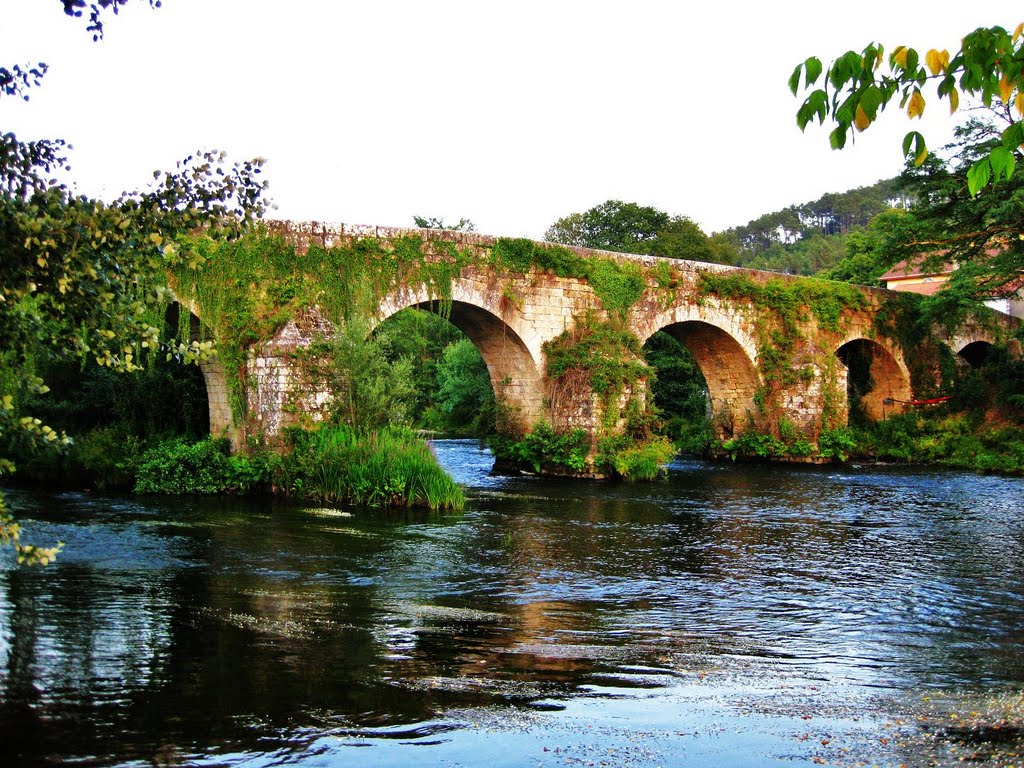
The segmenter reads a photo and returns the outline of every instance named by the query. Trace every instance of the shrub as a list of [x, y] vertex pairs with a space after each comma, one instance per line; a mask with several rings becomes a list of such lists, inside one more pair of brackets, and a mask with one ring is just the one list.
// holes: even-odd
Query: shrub
[[770, 434], [760, 432], [753, 429], [749, 429], [740, 435], [724, 442], [721, 448], [734, 460], [738, 457], [776, 458], [784, 456], [786, 452], [786, 445], [778, 438]]
[[696, 456], [701, 457], [709, 455], [712, 447], [715, 443], [714, 431], [711, 423], [707, 420], [695, 422], [679, 417], [675, 417], [666, 424], [665, 429], [672, 439], [678, 453], [689, 456]]
[[139, 466], [135, 486], [135, 493], [182, 495], [206, 495], [224, 493], [248, 494], [270, 485], [279, 460], [271, 454], [258, 454], [252, 458], [241, 456], [229, 456], [227, 440], [209, 438], [193, 443], [181, 438], [164, 442], [145, 452]]
[[131, 488], [134, 483], [138, 467], [143, 455], [143, 443], [141, 439], [128, 433], [121, 426], [113, 426], [93, 430], [76, 439], [70, 450], [68, 460], [72, 467], [79, 470], [97, 489], [104, 490]]
[[827, 428], [822, 431], [818, 439], [818, 456], [822, 458], [829, 458], [841, 461], [846, 461], [850, 453], [856, 448], [857, 444], [853, 433], [847, 428], [837, 428], [831, 429]]
[[548, 422], [542, 420], [518, 442], [510, 443], [495, 442], [492, 446], [496, 456], [529, 466], [537, 473], [549, 472], [577, 474], [586, 471], [591, 439], [584, 430], [578, 429], [567, 432], [556, 432]]
[[654, 479], [665, 473], [664, 465], [673, 458], [675, 450], [668, 438], [663, 436], [652, 436], [643, 441], [635, 441], [627, 435], [617, 435], [603, 438], [598, 443], [598, 450], [595, 464], [600, 468], [624, 479], [642, 481]]

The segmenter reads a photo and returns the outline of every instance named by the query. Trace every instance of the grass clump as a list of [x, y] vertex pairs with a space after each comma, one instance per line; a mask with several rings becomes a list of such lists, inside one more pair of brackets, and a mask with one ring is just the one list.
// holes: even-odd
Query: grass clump
[[443, 470], [427, 444], [409, 428], [389, 427], [363, 434], [348, 426], [325, 426], [313, 431], [294, 430], [289, 433], [291, 452], [283, 459], [279, 476], [280, 487], [286, 494], [300, 499], [381, 507], [424, 507], [430, 509], [461, 509], [464, 504], [464, 492]]

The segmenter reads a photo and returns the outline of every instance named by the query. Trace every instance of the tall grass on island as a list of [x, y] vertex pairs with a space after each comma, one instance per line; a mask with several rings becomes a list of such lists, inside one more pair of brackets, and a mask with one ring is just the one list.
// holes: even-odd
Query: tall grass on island
[[407, 427], [387, 427], [363, 434], [347, 426], [324, 426], [314, 431], [296, 430], [289, 433], [291, 451], [283, 459], [276, 485], [288, 495], [302, 499], [380, 507], [424, 507], [430, 509], [462, 509], [464, 502], [464, 492], [441, 467], [428, 444]]
[[180, 495], [277, 493], [304, 500], [374, 507], [394, 507], [440, 509], [462, 509], [464, 502], [464, 492], [441, 467], [428, 444], [407, 427], [387, 427], [362, 433], [349, 426], [324, 426], [312, 431], [294, 429], [287, 434], [291, 449], [282, 456], [264, 450], [248, 455], [230, 455], [226, 440], [208, 438], [194, 443], [180, 438], [166, 441], [145, 452], [138, 464], [134, 487], [136, 493]]

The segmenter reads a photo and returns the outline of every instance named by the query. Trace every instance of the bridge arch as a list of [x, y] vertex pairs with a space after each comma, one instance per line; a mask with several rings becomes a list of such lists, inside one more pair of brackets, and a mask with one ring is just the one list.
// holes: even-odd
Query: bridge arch
[[[945, 343], [957, 360], [968, 365], [972, 368], [979, 368], [986, 362], [996, 343], [997, 339], [990, 328], [973, 321], [960, 327], [956, 333], [945, 338]], [[993, 310], [992, 315], [998, 314]]]
[[707, 386], [711, 409], [711, 421], [716, 437], [722, 441], [742, 432], [747, 424], [749, 414], [754, 412], [754, 396], [762, 384], [753, 359], [748, 350], [754, 348], [752, 340], [735, 328], [725, 328], [709, 319], [694, 314], [691, 307], [683, 307], [661, 319], [662, 325], [653, 324], [646, 326], [638, 336], [643, 344], [658, 331], [663, 331], [673, 337], [691, 353], [703, 375]]
[[445, 301], [429, 296], [425, 289], [389, 297], [382, 303], [375, 321], [376, 326], [396, 313], [408, 308], [419, 309], [442, 315], [467, 336], [478, 350], [486, 365], [496, 400], [507, 412], [503, 415], [525, 428], [530, 427], [541, 418], [543, 406], [543, 377], [534, 353], [506, 317], [510, 313], [499, 306], [486, 306], [490, 301], [473, 301], [478, 297], [462, 295]]
[[858, 404], [864, 415], [870, 421], [878, 421], [893, 412], [893, 408], [901, 408], [900, 403], [911, 400], [910, 376], [902, 360], [883, 344], [876, 340], [860, 336], [848, 339], [836, 349], [835, 354], [844, 368], [846, 389], [849, 405]]
[[972, 368], [977, 369], [984, 366], [992, 352], [994, 345], [988, 340], [981, 339], [970, 341], [955, 351], [959, 358]]
[[[223, 362], [218, 356], [198, 363], [205, 384], [209, 413], [209, 426], [210, 434], [217, 437], [227, 436], [231, 441], [233, 450], [237, 450], [241, 444], [241, 439], [235, 426], [229, 399], [226, 374]], [[172, 302], [165, 311], [165, 323], [172, 332], [179, 333], [190, 341], [206, 340], [211, 337], [193, 307], [179, 299]], [[187, 312], [187, 318], [182, 315]]]

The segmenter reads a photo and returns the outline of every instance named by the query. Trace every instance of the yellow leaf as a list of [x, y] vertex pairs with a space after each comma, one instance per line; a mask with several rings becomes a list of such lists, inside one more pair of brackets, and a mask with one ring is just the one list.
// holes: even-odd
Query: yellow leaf
[[926, 148], [922, 148], [922, 149], [917, 155], [914, 160], [915, 167], [918, 167], [922, 165], [926, 159], [928, 155], [928, 151]]
[[909, 118], [921, 117], [925, 107], [925, 101], [919, 90], [915, 88], [907, 107], [907, 113]]
[[860, 105], [858, 105], [856, 111], [854, 124], [858, 131], [863, 131], [870, 125], [871, 121], [869, 117]]
[[951, 114], [955, 113], [958, 108], [959, 104], [959, 96], [958, 91], [954, 88], [952, 88], [949, 95], [950, 101], [950, 112]]
[[1018, 112], [1021, 116], [1024, 116], [1024, 93], [1019, 92], [1015, 100], [1015, 105]]
[[944, 50], [941, 52], [935, 49], [932, 49], [927, 52], [925, 59], [929, 70], [933, 76], [936, 76], [945, 70], [948, 65], [949, 57], [948, 51]]
[[1015, 44], [1024, 32], [1024, 22], [1018, 25], [1013, 34], [1013, 41]]
[[892, 55], [892, 61], [902, 69], [906, 69], [908, 50], [903, 46], [899, 46], [894, 51]]
[[1006, 104], [1009, 104], [1013, 91], [1013, 86], [1010, 82], [1006, 74], [1003, 74], [999, 81], [1000, 93], [1002, 101]]

